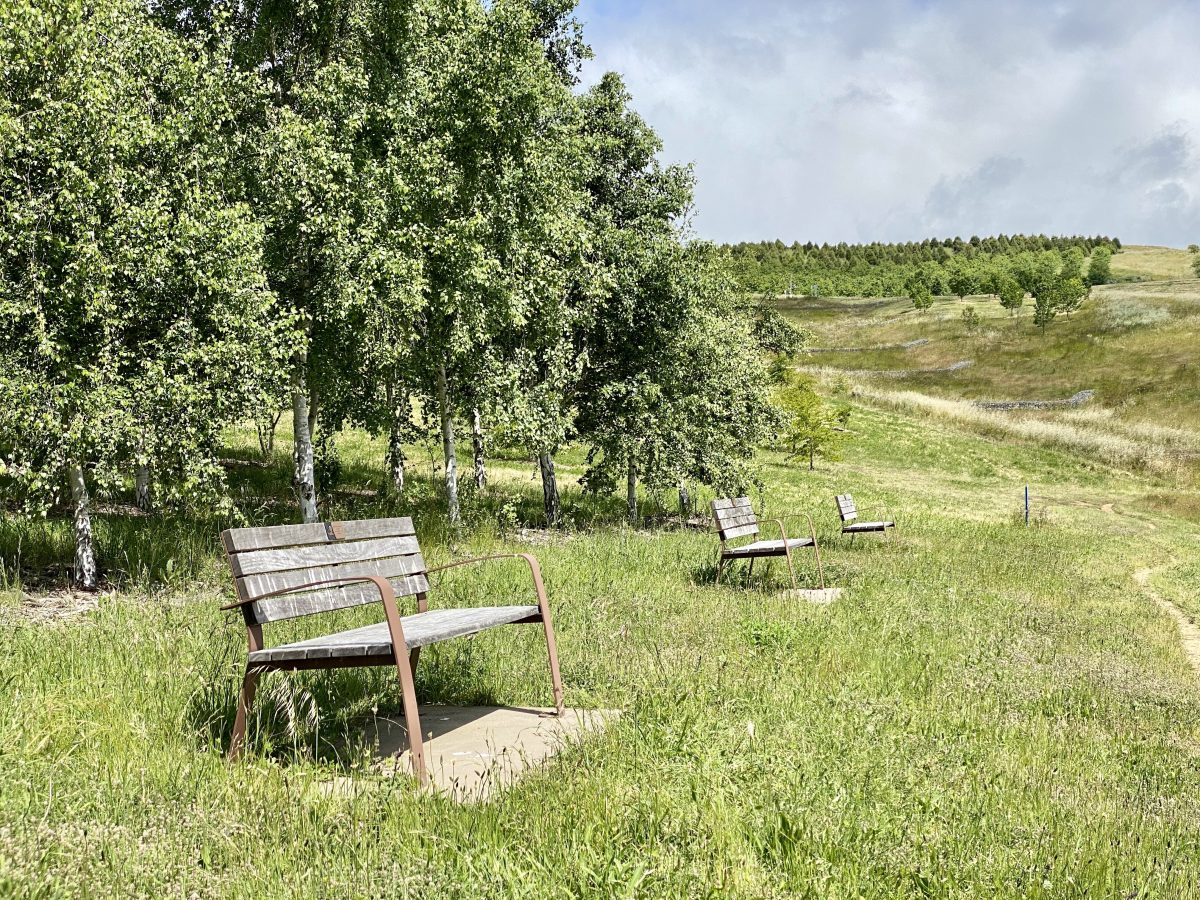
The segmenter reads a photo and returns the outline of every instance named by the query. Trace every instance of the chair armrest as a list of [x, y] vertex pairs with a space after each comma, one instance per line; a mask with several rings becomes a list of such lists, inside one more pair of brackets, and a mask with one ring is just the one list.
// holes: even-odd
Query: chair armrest
[[297, 592], [312, 590], [313, 588], [336, 585], [370, 582], [380, 591], [381, 599], [388, 597], [395, 599], [394, 589], [387, 580], [379, 576], [347, 576], [338, 578], [326, 579], [269, 592], [252, 598], [221, 606], [221, 610], [230, 610], [238, 608], [270, 598]]

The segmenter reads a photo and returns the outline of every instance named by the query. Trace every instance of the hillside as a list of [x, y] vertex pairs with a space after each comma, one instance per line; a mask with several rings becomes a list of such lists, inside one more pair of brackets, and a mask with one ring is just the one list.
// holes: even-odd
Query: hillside
[[[928, 312], [917, 312], [907, 299], [794, 299], [779, 302], [783, 312], [814, 333], [813, 347], [822, 352], [805, 355], [803, 366], [868, 385], [873, 393], [907, 393], [952, 401], [1057, 401], [1084, 391], [1095, 391], [1092, 401], [1071, 410], [1017, 412], [1002, 418], [1076, 427], [1142, 446], [1146, 462], [1157, 453], [1162, 458], [1153, 468], [1194, 472], [1200, 452], [1200, 374], [1195, 341], [1200, 328], [1200, 280], [1180, 280], [1108, 285], [1096, 288], [1079, 312], [1054, 319], [1044, 335], [1033, 325], [1030, 303], [1012, 317], [991, 297], [973, 297], [964, 302], [941, 297]], [[1114, 257], [1125, 261], [1125, 272], [1143, 277], [1178, 266], [1180, 251], [1147, 248]], [[969, 307], [980, 319], [974, 328], [962, 316]]]
[[1192, 255], [1186, 250], [1159, 246], [1127, 245], [1112, 258], [1111, 267], [1114, 277], [1121, 279], [1156, 280], [1189, 280], [1195, 277], [1192, 267]]

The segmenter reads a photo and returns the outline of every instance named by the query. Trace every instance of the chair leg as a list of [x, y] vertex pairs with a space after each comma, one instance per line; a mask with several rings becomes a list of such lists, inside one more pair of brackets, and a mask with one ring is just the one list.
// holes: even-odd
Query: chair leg
[[418, 647], [411, 650], [409, 654], [409, 666], [414, 678], [414, 686], [415, 684], [415, 675], [420, 654], [420, 648]]
[[230, 760], [236, 760], [242, 752], [247, 728], [248, 718], [255, 696], [259, 673], [247, 667], [242, 683], [232, 736], [227, 755]]
[[716, 585], [719, 586], [720, 582], [721, 573], [725, 564], [725, 560], [723, 556], [719, 558], [716, 573]]
[[755, 558], [751, 557], [749, 561], [748, 577], [748, 581], [752, 580]]
[[429, 783], [423, 749], [423, 734], [421, 728], [416, 696], [411, 658], [406, 660], [400, 654], [396, 654], [396, 664], [402, 692], [402, 701], [414, 775], [423, 786]]
[[821, 589], [824, 590], [826, 587], [825, 577], [823, 569], [823, 565], [819, 547], [819, 546], [814, 538], [813, 547], [818, 569]]

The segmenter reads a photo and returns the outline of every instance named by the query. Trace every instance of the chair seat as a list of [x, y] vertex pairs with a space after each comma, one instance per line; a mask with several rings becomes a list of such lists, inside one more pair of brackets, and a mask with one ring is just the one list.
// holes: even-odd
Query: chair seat
[[881, 521], [879, 522], [857, 522], [844, 525], [842, 529], [843, 533], [866, 532], [883, 531], [891, 527], [895, 527], [895, 523], [890, 521]]
[[[758, 541], [751, 544], [736, 548], [727, 549], [723, 551], [723, 556], [727, 558], [743, 558], [781, 555], [785, 554], [784, 540], [779, 539]], [[813, 546], [813, 538], [789, 538], [786, 543], [789, 549], [805, 548]]]
[[[471, 634], [502, 625], [528, 621], [540, 621], [539, 607], [535, 605], [438, 609], [403, 617], [401, 621], [407, 650]], [[393, 656], [393, 647], [387, 623], [383, 622], [253, 652], [248, 655], [250, 666], [316, 659], [376, 657]]]

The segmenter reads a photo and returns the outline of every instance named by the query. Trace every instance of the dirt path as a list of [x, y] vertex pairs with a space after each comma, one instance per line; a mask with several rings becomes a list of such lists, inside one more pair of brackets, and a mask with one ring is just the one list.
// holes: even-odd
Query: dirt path
[[1195, 673], [1200, 674], [1200, 629], [1175, 604], [1163, 597], [1151, 587], [1150, 582], [1153, 570], [1144, 567], [1133, 574], [1133, 579], [1139, 586], [1143, 587], [1158, 606], [1174, 620], [1178, 629], [1184, 652]]

